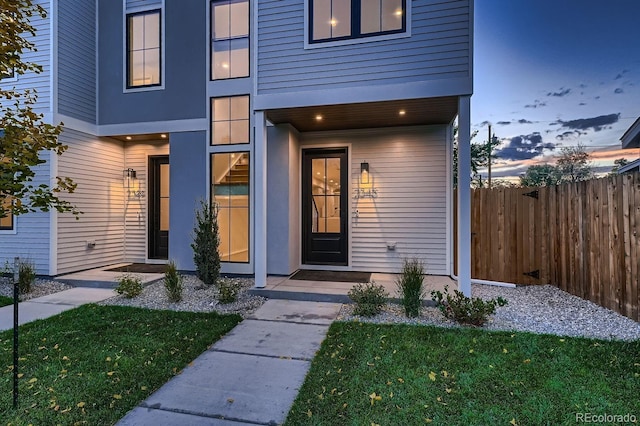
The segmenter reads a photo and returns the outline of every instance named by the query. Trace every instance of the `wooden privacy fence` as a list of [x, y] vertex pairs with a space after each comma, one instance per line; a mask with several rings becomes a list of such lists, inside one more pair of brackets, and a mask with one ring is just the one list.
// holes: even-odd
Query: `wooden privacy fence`
[[471, 209], [472, 255], [471, 273], [473, 278], [521, 284], [550, 284], [639, 321], [640, 296], [638, 289], [640, 278], [640, 172], [555, 186], [535, 188], [472, 189]]

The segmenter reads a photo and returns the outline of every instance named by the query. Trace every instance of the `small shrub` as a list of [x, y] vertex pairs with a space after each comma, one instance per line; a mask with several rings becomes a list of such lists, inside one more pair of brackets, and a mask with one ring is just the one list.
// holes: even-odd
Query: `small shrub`
[[196, 267], [196, 276], [206, 285], [215, 285], [219, 277], [220, 265], [220, 257], [218, 249], [220, 241], [219, 237], [218, 220], [218, 209], [216, 203], [209, 203], [202, 200], [200, 208], [195, 211], [196, 225], [194, 229], [193, 243], [191, 244], [194, 254], [194, 263]]
[[508, 303], [504, 298], [500, 297], [486, 301], [480, 298], [472, 298], [464, 296], [462, 292], [455, 290], [452, 296], [448, 291], [448, 286], [445, 286], [445, 293], [435, 290], [431, 292], [432, 299], [440, 310], [447, 318], [452, 319], [459, 323], [477, 326], [481, 326], [487, 322], [488, 316], [494, 314], [497, 306], [502, 307]]
[[119, 294], [123, 295], [127, 298], [132, 298], [137, 296], [141, 294], [143, 288], [141, 280], [138, 276], [127, 274], [118, 277], [118, 285], [115, 291]]
[[182, 300], [183, 282], [183, 278], [178, 272], [175, 264], [172, 260], [167, 264], [167, 268], [164, 277], [164, 283], [167, 297], [170, 302], [178, 302]]
[[374, 281], [370, 283], [355, 285], [348, 293], [348, 297], [355, 303], [354, 314], [360, 316], [371, 317], [380, 313], [387, 300], [386, 299], [388, 295], [383, 285], [376, 285]]
[[239, 281], [232, 279], [226, 278], [218, 280], [217, 286], [218, 288], [218, 301], [223, 304], [227, 304], [235, 302], [238, 298], [239, 293], [242, 289], [242, 285]]
[[36, 277], [35, 266], [32, 261], [28, 260], [20, 260], [18, 264], [18, 285], [20, 294], [25, 294], [31, 292], [31, 286], [34, 282]]
[[419, 316], [421, 306], [424, 295], [424, 280], [425, 270], [423, 262], [418, 259], [405, 259], [403, 263], [402, 273], [396, 282], [401, 298], [402, 303], [407, 317], [415, 317]]

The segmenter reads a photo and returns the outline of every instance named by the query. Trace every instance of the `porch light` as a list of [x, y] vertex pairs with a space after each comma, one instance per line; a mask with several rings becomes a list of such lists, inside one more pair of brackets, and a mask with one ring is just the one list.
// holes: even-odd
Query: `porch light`
[[367, 162], [362, 162], [360, 166], [361, 167], [360, 178], [361, 184], [369, 184], [369, 163]]
[[123, 185], [127, 192], [128, 197], [134, 197], [142, 198], [143, 192], [139, 190], [139, 183], [137, 177], [137, 173], [133, 168], [129, 168], [123, 171]]
[[315, 116], [316, 121], [322, 121], [323, 117], [323, 116], [319, 114]]
[[406, 113], [406, 111], [404, 110], [400, 110], [399, 113], [400, 116], [404, 116]]

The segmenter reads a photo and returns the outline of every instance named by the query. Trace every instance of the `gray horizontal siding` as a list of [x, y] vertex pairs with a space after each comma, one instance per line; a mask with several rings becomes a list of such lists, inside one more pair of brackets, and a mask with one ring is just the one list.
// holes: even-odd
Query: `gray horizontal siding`
[[411, 37], [390, 40], [367, 42], [365, 38], [359, 44], [309, 49], [304, 49], [304, 0], [265, 0], [258, 3], [258, 94], [271, 94], [292, 91], [321, 89], [326, 87], [341, 88], [456, 78], [471, 78], [471, 22], [469, 1], [416, 0], [412, 2], [412, 20]]
[[[37, 273], [41, 275], [49, 275], [50, 223], [50, 213], [37, 212], [17, 216], [14, 220], [17, 232], [15, 233], [0, 231], [0, 268], [4, 267], [6, 262], [12, 264], [15, 256], [31, 261], [35, 264]], [[36, 186], [43, 184], [49, 184], [50, 163], [48, 162], [34, 168], [36, 175], [32, 184]], [[50, 152], [41, 153], [41, 158], [50, 159]]]
[[94, 1], [85, 1], [59, 0], [58, 5], [58, 111], [62, 114], [95, 124], [96, 120], [96, 27], [96, 10]]
[[[123, 184], [124, 150], [122, 142], [105, 138], [100, 138], [71, 130], [65, 130], [60, 137], [61, 141], [70, 147], [58, 160], [58, 175], [72, 178], [78, 185], [75, 193], [64, 196], [83, 212], [78, 221], [70, 214], [58, 214], [58, 229], [57, 246], [58, 266], [57, 273], [60, 274], [122, 262], [124, 258], [124, 193]], [[87, 248], [87, 241], [95, 241], [97, 245], [93, 248]]]
[[0, 81], [0, 88], [7, 89], [15, 87], [17, 91], [22, 91], [26, 89], [33, 89], [37, 91], [38, 99], [34, 109], [37, 113], [46, 113], [51, 112], [51, 65], [50, 56], [51, 48], [50, 44], [51, 30], [50, 19], [51, 15], [49, 7], [50, 2], [47, 0], [40, 0], [33, 2], [42, 6], [47, 12], [47, 16], [44, 20], [37, 14], [31, 18], [31, 24], [36, 30], [35, 38], [29, 35], [28, 39], [34, 43], [37, 51], [26, 51], [21, 55], [21, 59], [26, 62], [34, 63], [42, 66], [43, 70], [40, 74], [31, 72], [18, 76], [16, 81]]
[[148, 9], [156, 8], [160, 8], [162, 5], [162, 0], [126, 0], [126, 8], [128, 12], [133, 9], [137, 9], [150, 8]]
[[[446, 141], [446, 125], [337, 133], [324, 136], [320, 134], [305, 137], [304, 144], [351, 144], [351, 196], [358, 187], [360, 162], [368, 161], [374, 186], [378, 192], [378, 197], [374, 199], [367, 198], [357, 199], [350, 196], [351, 212], [358, 210], [359, 218], [350, 217], [352, 269], [379, 272], [400, 272], [404, 258], [418, 257], [424, 261], [429, 274], [446, 274], [447, 220], [446, 196], [447, 188], [446, 166], [447, 162]], [[397, 242], [396, 251], [387, 250], [387, 242]]]

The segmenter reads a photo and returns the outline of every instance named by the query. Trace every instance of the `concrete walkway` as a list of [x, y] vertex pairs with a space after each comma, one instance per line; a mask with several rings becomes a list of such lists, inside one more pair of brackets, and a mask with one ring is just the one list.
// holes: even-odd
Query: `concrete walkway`
[[[19, 325], [40, 319], [44, 319], [87, 303], [93, 303], [101, 301], [116, 295], [114, 291], [109, 289], [91, 288], [84, 288], [78, 287], [19, 303], [18, 312]], [[11, 305], [0, 308], [0, 331], [8, 330], [13, 328], [13, 305]]]
[[208, 425], [229, 426], [252, 425], [274, 425], [283, 423], [309, 369], [311, 360], [323, 341], [330, 324], [337, 317], [341, 305], [334, 303], [281, 300], [269, 300], [251, 317], [246, 319], [176, 376], [125, 416], [117, 425], [123, 426], [144, 425]]

